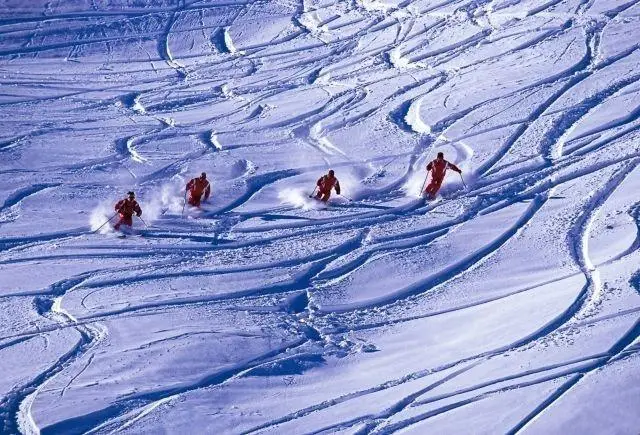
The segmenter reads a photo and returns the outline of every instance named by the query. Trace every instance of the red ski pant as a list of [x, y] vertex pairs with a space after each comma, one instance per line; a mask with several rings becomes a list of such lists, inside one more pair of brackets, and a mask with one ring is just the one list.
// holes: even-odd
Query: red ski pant
[[428, 195], [432, 198], [434, 198], [439, 190], [444, 179], [440, 178], [432, 178], [432, 179], [428, 186], [426, 187], [425, 192]]
[[198, 207], [200, 207], [202, 194], [198, 195], [196, 195], [192, 193], [189, 194], [188, 202], [191, 206]]
[[320, 189], [314, 198], [323, 202], [327, 202], [329, 199], [331, 195], [331, 191], [320, 191]]
[[132, 227], [133, 219], [132, 220], [132, 215], [124, 215], [120, 214], [120, 220], [114, 225], [115, 230], [119, 230], [119, 229], [122, 224]]

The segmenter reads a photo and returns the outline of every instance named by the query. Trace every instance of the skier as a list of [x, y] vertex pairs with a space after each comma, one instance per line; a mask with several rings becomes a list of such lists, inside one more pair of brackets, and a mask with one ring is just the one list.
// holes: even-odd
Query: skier
[[436, 159], [430, 162], [426, 167], [427, 172], [431, 171], [431, 181], [424, 191], [424, 194], [428, 195], [430, 199], [434, 199], [441, 186], [448, 168], [461, 174], [462, 172], [458, 167], [444, 159], [444, 153], [439, 152]]
[[340, 195], [340, 185], [338, 180], [335, 176], [334, 170], [329, 170], [327, 175], [320, 177], [317, 182], [317, 193], [315, 199], [326, 202], [330, 199], [331, 191], [334, 187], [337, 194]]
[[195, 207], [200, 207], [202, 196], [204, 192], [204, 202], [209, 198], [211, 191], [211, 187], [209, 182], [206, 178], [206, 173], [202, 171], [200, 177], [191, 179], [186, 185], [186, 189], [189, 193], [188, 203]]
[[128, 197], [119, 201], [115, 206], [115, 210], [120, 214], [120, 220], [115, 224], [114, 229], [119, 231], [121, 224], [127, 225], [130, 229], [133, 223], [132, 221], [132, 217], [134, 213], [140, 218], [142, 211], [139, 205], [135, 199], [135, 194], [131, 191], [127, 193]]

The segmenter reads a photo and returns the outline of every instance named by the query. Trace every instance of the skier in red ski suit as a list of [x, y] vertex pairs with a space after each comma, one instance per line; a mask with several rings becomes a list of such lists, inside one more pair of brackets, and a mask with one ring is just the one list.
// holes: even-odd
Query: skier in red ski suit
[[427, 164], [427, 172], [431, 171], [431, 181], [425, 189], [424, 194], [428, 195], [430, 199], [434, 199], [441, 186], [448, 168], [461, 174], [462, 172], [458, 167], [444, 159], [443, 153], [439, 152], [436, 159]]
[[204, 192], [204, 202], [209, 198], [211, 191], [211, 187], [209, 182], [206, 178], [206, 174], [207, 173], [203, 172], [200, 177], [191, 179], [186, 185], [186, 189], [189, 193], [188, 203], [193, 206], [200, 207], [202, 196]]
[[120, 220], [115, 224], [114, 229], [119, 230], [122, 224], [132, 227], [132, 217], [134, 213], [140, 218], [142, 211], [139, 205], [135, 199], [135, 195], [134, 192], [128, 192], [128, 198], [123, 199], [118, 202], [115, 206], [115, 210], [120, 214]]
[[340, 195], [340, 185], [338, 179], [336, 178], [333, 170], [329, 170], [327, 175], [325, 175], [318, 179], [317, 184], [317, 193], [315, 199], [326, 202], [330, 199], [331, 191], [334, 187], [337, 194]]

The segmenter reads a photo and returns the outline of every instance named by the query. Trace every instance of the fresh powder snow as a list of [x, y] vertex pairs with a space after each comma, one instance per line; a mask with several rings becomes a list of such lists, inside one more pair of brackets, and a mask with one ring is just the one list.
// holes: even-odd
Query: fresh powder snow
[[[639, 434], [640, 424], [640, 2], [632, 0], [158, 0], [2, 0], [0, 8], [0, 433], [376, 434]], [[425, 166], [440, 152], [463, 172], [448, 171], [435, 199], [420, 197], [429, 179]], [[117, 232], [115, 204], [133, 191], [143, 213]], [[189, 206], [186, 184], [204, 171], [212, 194], [200, 207]], [[318, 179], [333, 168], [341, 189], [325, 203], [312, 198]]]

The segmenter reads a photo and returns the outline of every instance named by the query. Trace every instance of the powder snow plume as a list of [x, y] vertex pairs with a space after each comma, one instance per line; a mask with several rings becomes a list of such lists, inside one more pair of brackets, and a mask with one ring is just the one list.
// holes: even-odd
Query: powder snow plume
[[[95, 231], [99, 229], [99, 233], [106, 234], [112, 231], [112, 227], [117, 221], [117, 217], [113, 207], [112, 201], [105, 200], [97, 205], [91, 212], [89, 220], [91, 231]], [[110, 224], [106, 224], [108, 220]]]
[[304, 210], [318, 209], [326, 207], [325, 205], [309, 197], [309, 195], [300, 188], [286, 188], [278, 192], [278, 197], [282, 203], [291, 205], [297, 208], [300, 208]]
[[180, 214], [182, 210], [184, 202], [184, 193], [181, 189], [184, 184], [181, 179], [180, 182], [175, 182], [163, 184], [160, 188], [145, 194], [145, 198], [140, 204], [143, 211], [143, 217], [147, 223], [157, 220], [161, 216], [165, 214]]
[[[406, 195], [412, 197], [419, 197], [426, 186], [425, 180], [427, 176], [426, 171], [422, 170], [417, 170], [410, 174], [402, 189], [406, 194]], [[418, 168], [423, 168], [425, 165], [419, 165]]]

